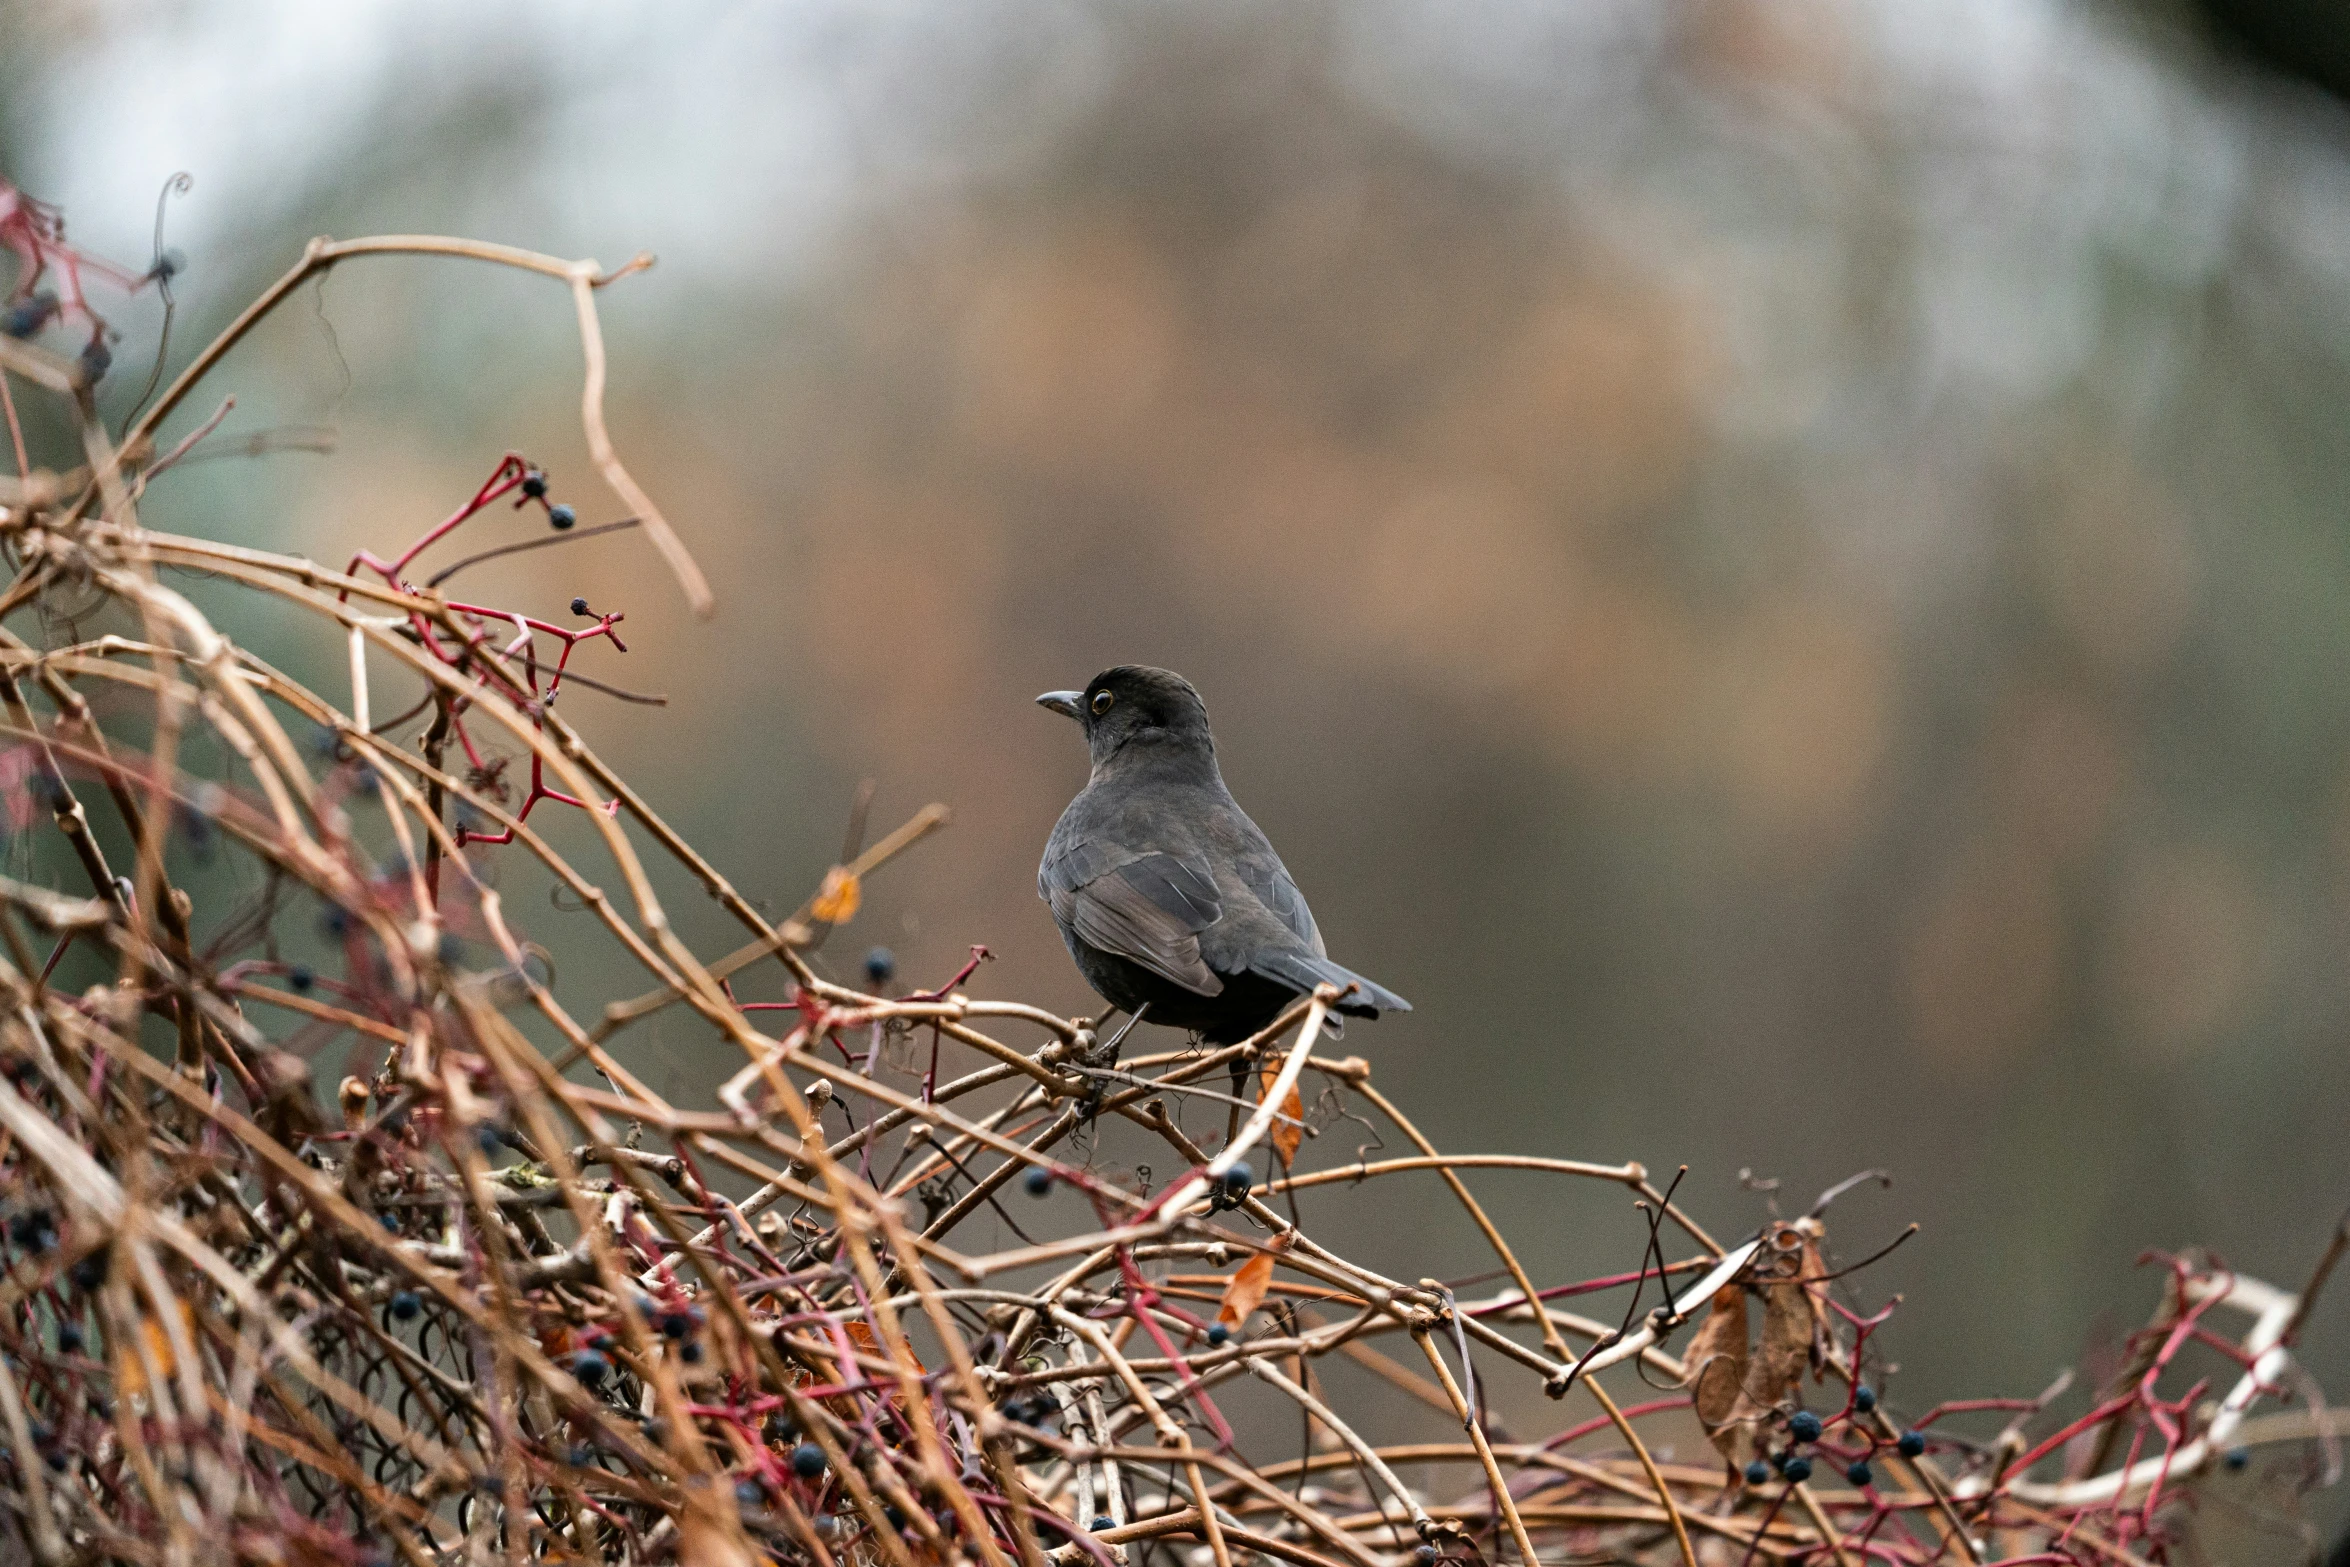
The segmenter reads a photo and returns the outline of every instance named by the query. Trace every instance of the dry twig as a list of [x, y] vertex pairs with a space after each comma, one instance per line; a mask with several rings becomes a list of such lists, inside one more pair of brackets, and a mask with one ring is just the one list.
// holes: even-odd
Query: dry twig
[[[0, 1286], [0, 1504], [35, 1560], [528, 1561], [1115, 1563], [1179, 1539], [1219, 1567], [1255, 1554], [1313, 1566], [1500, 1559], [1665, 1563], [2161, 1561], [2184, 1525], [2178, 1498], [2249, 1443], [2331, 1443], [2329, 1418], [2247, 1418], [2293, 1391], [2292, 1345], [2309, 1301], [2189, 1258], [2169, 1261], [2169, 1299], [2122, 1380], [2085, 1413], [1998, 1446], [1943, 1434], [1998, 1399], [1893, 1418], [1868, 1380], [1877, 1328], [1829, 1269], [1818, 1215], [1719, 1245], [1633, 1165], [1438, 1152], [1351, 1060], [1316, 1054], [1327, 994], [1306, 999], [1256, 1041], [1085, 1073], [1090, 1024], [944, 987], [892, 997], [821, 980], [808, 951], [873, 875], [945, 820], [935, 806], [830, 875], [791, 919], [772, 925], [553, 713], [573, 657], [622, 619], [574, 602], [575, 627], [411, 584], [409, 561], [506, 498], [568, 525], [544, 473], [517, 456], [405, 552], [348, 569], [151, 530], [137, 514], [160, 420], [304, 277], [359, 255], [432, 253], [522, 267], [570, 286], [589, 365], [583, 412], [598, 468], [702, 607], [702, 576], [604, 436], [593, 289], [623, 273], [468, 242], [411, 237], [316, 244], [118, 439], [99, 423], [73, 364], [0, 338], [0, 370], [60, 398], [83, 432], [80, 470], [0, 479], [0, 539], [15, 579], [0, 607], [22, 618], [70, 599], [102, 637], [0, 635], [0, 770], [14, 827], [52, 820], [85, 896], [0, 878], [0, 1204], [10, 1248]], [[1366, 1201], [1416, 1173], [1441, 1178], [1514, 1287], [1487, 1301], [1389, 1277], [1307, 1234], [1296, 1202]], [[1628, 1188], [1653, 1222], [1637, 1269], [1544, 1290], [1469, 1191], [1468, 1175]], [[583, 1025], [557, 995], [546, 961], [578, 937], [514, 929], [483, 860], [533, 860], [643, 975], [644, 994]], [[611, 1042], [674, 1006], [741, 1050], [744, 1067], [701, 1108], [672, 1105], [626, 1071]], [[219, 630], [205, 582], [238, 588], [348, 668], [347, 692], [306, 687]], [[1396, 1129], [1412, 1155], [1310, 1165], [1296, 1111], [1305, 1079]], [[1467, 1442], [1369, 1427], [1314, 1369], [1335, 1354], [1438, 1406]], [[672, 858], [747, 928], [747, 945], [712, 961], [687, 947], [655, 895], [647, 855]], [[1261, 1056], [1263, 1092], [1237, 1136], [1211, 1155], [1184, 1136], [1166, 1102]], [[1529, 1442], [1490, 1429], [1489, 1400], [1512, 1376], [1559, 1396], [1584, 1383], [1604, 1412]], [[272, 892], [258, 916], [202, 909], [173, 873], [195, 852], [237, 855]], [[1284, 1406], [1323, 1445], [1300, 1459], [1249, 1461], [1227, 1409]], [[1725, 1466], [1674, 1461], [1698, 1430], [1683, 1395], [1617, 1401], [1599, 1376], [1688, 1376]], [[1112, 1170], [1070, 1150], [1097, 1123], [1164, 1148], [1172, 1175]], [[982, 1250], [970, 1234], [1016, 1182], [1038, 1196], [1039, 1240]], [[296, 905], [322, 911], [325, 961], [287, 961]], [[310, 1063], [332, 1038], [357, 1062], [326, 1107]], [[1613, 1328], [1553, 1303], [1608, 1291], [1631, 1297]], [[55, 981], [76, 950], [109, 977], [76, 995]], [[1294, 1171], [1266, 1187], [1246, 1160], [1271, 1139]], [[2187, 1361], [2232, 1367], [2232, 1389], [2207, 1403]], [[1676, 1361], [1666, 1341], [1709, 1308], [1702, 1353]], [[1670, 1220], [1701, 1254], [1669, 1265], [1653, 1225]], [[766, 972], [784, 999], [739, 1003], [730, 981]], [[1427, 1363], [1425, 1378], [1379, 1348], [1401, 1334]], [[889, 1062], [907, 1047], [931, 1060], [912, 1088]], [[2093, 1473], [2058, 1472], [2085, 1445], [2113, 1456]], [[577, 807], [556, 832], [533, 807]]]

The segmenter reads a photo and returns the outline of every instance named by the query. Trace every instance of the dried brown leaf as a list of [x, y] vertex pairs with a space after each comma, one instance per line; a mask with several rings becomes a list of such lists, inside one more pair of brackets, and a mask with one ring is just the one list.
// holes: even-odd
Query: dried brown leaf
[[858, 876], [844, 867], [836, 866], [827, 872], [819, 891], [809, 906], [812, 917], [826, 924], [842, 924], [853, 918], [861, 905], [861, 882]]
[[1289, 1237], [1285, 1234], [1274, 1239], [1264, 1251], [1253, 1257], [1234, 1273], [1224, 1292], [1218, 1314], [1218, 1321], [1226, 1327], [1237, 1331], [1262, 1302], [1272, 1283], [1276, 1259], [1288, 1247]]
[[1812, 1348], [1812, 1318], [1802, 1285], [1784, 1282], [1766, 1287], [1763, 1330], [1744, 1385], [1754, 1403], [1768, 1409], [1795, 1395]]
[[1826, 1276], [1819, 1249], [1821, 1230], [1815, 1221], [1776, 1222], [1767, 1228], [1755, 1268], [1764, 1279], [1764, 1322], [1744, 1383], [1747, 1396], [1759, 1409], [1773, 1408], [1794, 1397], [1805, 1369], [1814, 1363], [1824, 1325], [1823, 1307], [1814, 1297], [1812, 1282]]
[[[140, 1335], [160, 1374], [167, 1379], [178, 1373], [178, 1361], [172, 1347], [170, 1334], [162, 1322], [152, 1315], [144, 1315], [139, 1320]], [[125, 1397], [145, 1397], [149, 1387], [145, 1361], [136, 1351], [128, 1351], [119, 1357], [116, 1386]], [[196, 1330], [195, 1314], [184, 1300], [176, 1303], [184, 1332], [192, 1339]]]
[[[867, 1322], [851, 1320], [841, 1323], [843, 1331], [857, 1350], [865, 1354], [884, 1359], [889, 1358], [889, 1353], [878, 1333]], [[923, 1374], [927, 1369], [908, 1345], [907, 1358], [916, 1374]], [[845, 1366], [840, 1369], [844, 1377], [848, 1377], [853, 1368]]]
[[[1274, 1124], [1271, 1136], [1273, 1145], [1285, 1170], [1291, 1167], [1302, 1142], [1304, 1133], [1302, 1096], [1294, 1082], [1280, 1109], [1280, 1117]], [[1278, 1070], [1269, 1067], [1263, 1074], [1261, 1082], [1261, 1095], [1269, 1095], [1278, 1079]]]
[[1692, 1391], [1695, 1413], [1720, 1455], [1729, 1463], [1737, 1463], [1741, 1429], [1738, 1423], [1746, 1408], [1741, 1399], [1748, 1361], [1748, 1309], [1745, 1289], [1734, 1282], [1717, 1291], [1685, 1357], [1685, 1385]]

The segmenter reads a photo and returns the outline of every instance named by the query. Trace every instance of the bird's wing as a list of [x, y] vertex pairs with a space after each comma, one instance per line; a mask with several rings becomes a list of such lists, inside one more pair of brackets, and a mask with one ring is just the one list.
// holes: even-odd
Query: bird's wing
[[1319, 955], [1324, 949], [1318, 928], [1301, 890], [1269, 847], [1263, 855], [1244, 855], [1235, 860], [1235, 868], [1247, 889], [1300, 943]]
[[1128, 854], [1081, 841], [1048, 858], [1040, 868], [1040, 888], [1058, 920], [1090, 946], [1123, 957], [1174, 984], [1201, 995], [1220, 995], [1224, 983], [1202, 959], [1198, 934], [1221, 918], [1222, 903], [1207, 867], [1167, 853]]
[[1228, 846], [1216, 864], [1222, 891], [1223, 919], [1201, 935], [1204, 961], [1218, 973], [1235, 974], [1257, 969], [1257, 955], [1270, 950], [1300, 950], [1319, 956], [1325, 948], [1304, 896], [1260, 832], [1234, 807], [1238, 842]]

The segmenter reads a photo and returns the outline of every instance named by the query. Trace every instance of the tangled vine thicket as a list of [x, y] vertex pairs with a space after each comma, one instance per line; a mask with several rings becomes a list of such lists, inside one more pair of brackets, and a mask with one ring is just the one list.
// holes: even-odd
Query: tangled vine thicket
[[[774, 923], [590, 750], [554, 702], [583, 643], [619, 642], [618, 617], [574, 600], [572, 627], [413, 583], [417, 555], [504, 501], [571, 531], [576, 513], [518, 456], [403, 553], [328, 565], [151, 529], [141, 515], [161, 421], [301, 281], [357, 256], [425, 252], [522, 267], [572, 290], [585, 352], [584, 430], [599, 473], [701, 607], [709, 590], [604, 433], [596, 290], [623, 273], [457, 240], [320, 241], [123, 431], [100, 419], [82, 358], [0, 336], [0, 374], [57, 401], [80, 436], [79, 468], [31, 468], [0, 477], [0, 756], [19, 833], [50, 817], [83, 886], [0, 879], [1, 1549], [40, 1561], [893, 1563], [1279, 1560], [1314, 1567], [1470, 1562], [2143, 1564], [2183, 1559], [2207, 1481], [2244, 1469], [2272, 1523], [2333, 1471], [2332, 1432], [2291, 1351], [2341, 1236], [2293, 1294], [2194, 1256], [2161, 1259], [2159, 1302], [2075, 1415], [2051, 1392], [1896, 1410], [1856, 1263], [1838, 1262], [1820, 1207], [1731, 1240], [1710, 1236], [1636, 1165], [1438, 1152], [1355, 1059], [1328, 1053], [1325, 991], [1244, 1044], [1118, 1060], [1089, 1022], [943, 987], [896, 993], [877, 953], [864, 991], [821, 978], [812, 947], [857, 908], [863, 880], [944, 820], [936, 807], [833, 870], [794, 917]], [[1475, 1170], [1619, 1185], [1648, 1216], [1647, 1252], [1613, 1276], [1542, 1287], [1470, 1192]], [[1495, 1262], [1496, 1293], [1379, 1273], [1308, 1234], [1297, 1195], [1370, 1204], [1408, 1172], [1432, 1174]], [[529, 855], [642, 970], [642, 995], [583, 1020], [555, 989], [561, 931], [513, 932], [486, 865]], [[615, 1036], [682, 1008], [744, 1062], [701, 1106], [671, 1103], [612, 1053]], [[746, 928], [747, 944], [715, 961], [689, 950], [657, 900], [647, 857], [672, 859]], [[280, 613], [348, 686], [306, 686], [223, 634], [199, 601], [243, 595], [239, 617]], [[249, 860], [259, 901], [202, 909], [169, 871], [187, 848]], [[989, 1251], [968, 1240], [1019, 1185], [1065, 1233]], [[1386, 1147], [1317, 1163], [1304, 1135], [1340, 1112], [1376, 1128]], [[1111, 1124], [1164, 1148], [1165, 1179], [1088, 1156]], [[576, 809], [594, 853], [559, 854], [532, 813], [543, 802]], [[281, 931], [321, 914], [331, 963], [289, 962]], [[1437, 1411], [1450, 1440], [1394, 1440], [1396, 1405]], [[1560, 1411], [1543, 1435], [1509, 1433], [1491, 1402], [1507, 1388], [1511, 1408]], [[1203, 1147], [1167, 1106], [1194, 1096], [1226, 1113]], [[358, 1052], [339, 1086], [313, 1083], [311, 1059], [331, 1039]], [[730, 981], [766, 972], [784, 999], [741, 1003]], [[1215, 1091], [1237, 1063], [1260, 1073], [1246, 1103]]]

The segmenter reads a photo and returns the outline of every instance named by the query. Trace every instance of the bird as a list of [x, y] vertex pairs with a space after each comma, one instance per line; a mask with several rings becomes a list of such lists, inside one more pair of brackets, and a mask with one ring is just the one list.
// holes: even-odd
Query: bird
[[1239, 1043], [1267, 1027], [1296, 998], [1328, 983], [1342, 990], [1335, 1010], [1356, 1018], [1412, 1010], [1405, 998], [1331, 960], [1305, 897], [1264, 834], [1239, 806], [1221, 776], [1205, 703], [1191, 682], [1166, 669], [1124, 664], [1099, 673], [1082, 691], [1049, 691], [1036, 704], [1074, 719], [1083, 729], [1091, 760], [1090, 778], [1052, 829], [1039, 867], [1038, 886], [1084, 979], [1116, 1011], [1191, 1032], [1208, 1044]]

